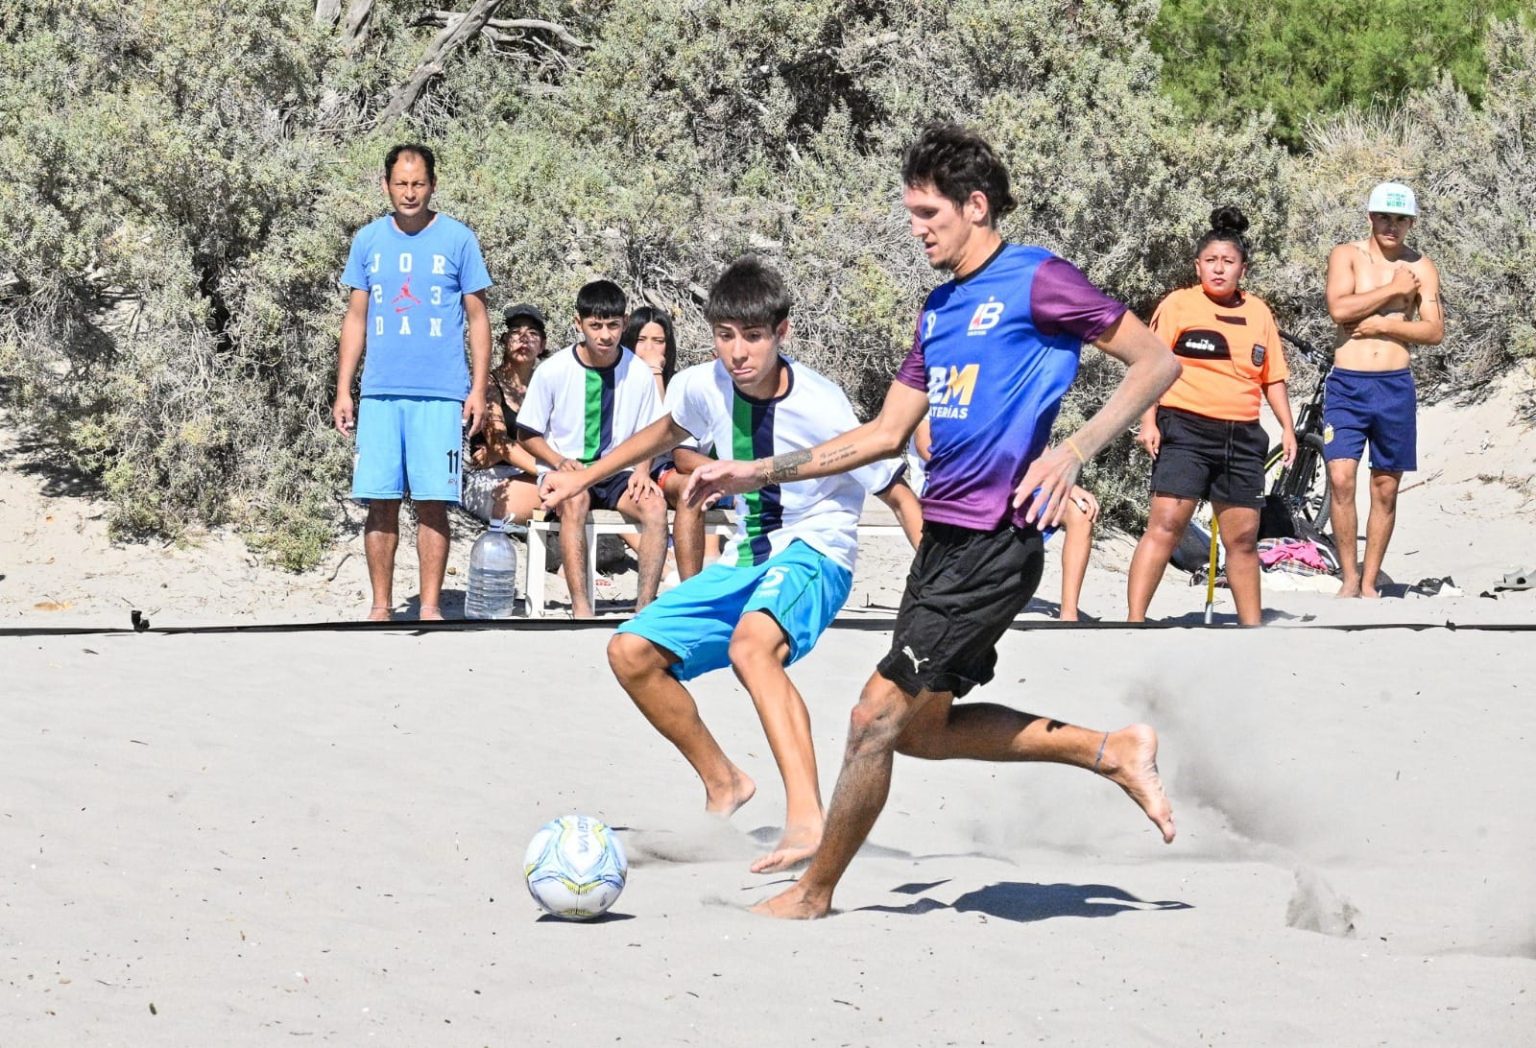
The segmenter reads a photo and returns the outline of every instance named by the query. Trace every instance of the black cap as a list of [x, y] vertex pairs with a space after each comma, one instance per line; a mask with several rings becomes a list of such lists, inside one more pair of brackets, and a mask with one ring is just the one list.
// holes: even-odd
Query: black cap
[[514, 305], [507, 308], [504, 313], [505, 324], [510, 328], [518, 318], [526, 318], [532, 321], [542, 334], [546, 329], [546, 318], [540, 309], [530, 304], [523, 303]]

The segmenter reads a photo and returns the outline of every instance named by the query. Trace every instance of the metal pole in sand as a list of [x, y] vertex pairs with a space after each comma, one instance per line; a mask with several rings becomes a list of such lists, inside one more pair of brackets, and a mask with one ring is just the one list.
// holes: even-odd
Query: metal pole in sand
[[1211, 537], [1208, 566], [1206, 598], [1204, 613], [1204, 623], [1208, 625], [1212, 624], [1218, 553], [1218, 544], [1219, 522], [1213, 514], [1211, 522]]

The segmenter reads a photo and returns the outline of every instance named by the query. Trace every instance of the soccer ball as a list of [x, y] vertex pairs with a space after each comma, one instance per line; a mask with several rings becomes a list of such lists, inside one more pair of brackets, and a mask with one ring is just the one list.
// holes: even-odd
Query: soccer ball
[[524, 869], [529, 891], [536, 903], [549, 914], [568, 919], [585, 920], [600, 916], [613, 905], [625, 886], [627, 875], [627, 858], [617, 835], [603, 823], [589, 816], [567, 815], [550, 821], [534, 835], [525, 854]]

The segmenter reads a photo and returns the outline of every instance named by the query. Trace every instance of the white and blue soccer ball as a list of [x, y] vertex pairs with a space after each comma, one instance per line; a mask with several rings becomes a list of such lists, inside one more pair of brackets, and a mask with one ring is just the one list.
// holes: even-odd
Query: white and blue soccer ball
[[530, 894], [543, 910], [558, 917], [576, 920], [587, 920], [603, 914], [617, 901], [626, 883], [628, 866], [624, 849], [616, 833], [599, 820], [584, 815], [566, 815], [550, 821], [533, 836], [525, 855], [524, 870]]

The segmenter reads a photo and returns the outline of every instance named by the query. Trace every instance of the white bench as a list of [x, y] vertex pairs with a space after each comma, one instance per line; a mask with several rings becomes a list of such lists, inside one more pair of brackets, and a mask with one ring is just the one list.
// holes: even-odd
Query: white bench
[[[545, 591], [547, 552], [551, 541], [557, 541], [562, 524], [556, 515], [539, 510], [527, 526], [528, 565], [525, 601], [526, 615], [536, 618], [543, 616], [546, 604]], [[616, 511], [599, 509], [589, 512], [586, 527], [586, 588], [589, 605], [596, 608], [596, 559], [599, 536], [610, 535], [638, 534], [638, 528]], [[709, 510], [705, 516], [705, 534], [729, 537], [737, 530], [734, 519], [722, 510]], [[669, 511], [669, 529], [673, 514]]]
[[[528, 557], [525, 605], [527, 617], [538, 618], [544, 615], [546, 605], [545, 588], [548, 545], [557, 539], [561, 526], [560, 520], [552, 513], [538, 511], [527, 526]], [[592, 607], [596, 608], [596, 560], [598, 535], [638, 534], [638, 528], [615, 510], [592, 510], [586, 523], [587, 581], [587, 598]], [[888, 535], [904, 539], [904, 533], [899, 522], [885, 504], [872, 497], [866, 501], [858, 527], [859, 540], [871, 535]], [[736, 533], [735, 518], [727, 511], [717, 509], [706, 512], [704, 534], [731, 537]]]

